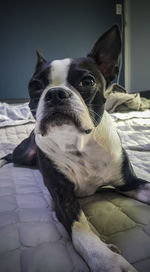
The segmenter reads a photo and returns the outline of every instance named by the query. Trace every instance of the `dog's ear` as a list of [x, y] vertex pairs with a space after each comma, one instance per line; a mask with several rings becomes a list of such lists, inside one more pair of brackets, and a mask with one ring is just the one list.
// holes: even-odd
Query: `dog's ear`
[[115, 25], [111, 28], [98, 39], [90, 53], [89, 52], [88, 57], [90, 57], [94, 59], [99, 67], [100, 70], [106, 79], [107, 85], [115, 78], [119, 71], [119, 61], [121, 50], [121, 40], [120, 31], [117, 25]]
[[47, 62], [39, 51], [38, 50], [36, 51], [37, 57], [37, 61], [34, 74], [33, 75], [29, 82], [28, 87], [29, 92], [30, 100], [29, 106], [32, 113], [34, 117], [36, 116], [36, 112], [38, 103], [41, 95], [43, 91], [44, 87], [43, 81], [39, 78], [38, 77], [39, 74], [42, 70], [44, 66]]
[[35, 73], [39, 73], [43, 66], [47, 61], [46, 61], [39, 50], [36, 50], [37, 57], [37, 61], [35, 69]]

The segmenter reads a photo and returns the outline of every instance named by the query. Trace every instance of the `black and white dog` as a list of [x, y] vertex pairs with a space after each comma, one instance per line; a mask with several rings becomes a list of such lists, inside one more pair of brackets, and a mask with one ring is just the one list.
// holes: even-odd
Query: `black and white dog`
[[85, 58], [55, 60], [49, 63], [38, 53], [38, 60], [35, 72], [29, 84], [30, 102], [30, 106], [33, 114], [36, 114], [36, 124], [35, 129], [28, 138], [23, 141], [13, 152], [13, 162], [28, 165], [34, 165], [37, 159], [45, 183], [52, 196], [54, 201], [56, 214], [61, 223], [65, 226], [72, 239], [73, 244], [78, 253], [82, 256], [92, 271], [97, 272], [135, 272], [136, 270], [119, 254], [111, 250], [113, 246], [105, 244], [93, 233], [82, 210], [78, 201], [78, 197], [81, 197], [93, 195], [100, 187], [110, 185], [122, 193], [144, 202], [150, 203], [150, 184], [147, 182], [136, 177], [125, 151], [122, 147], [121, 142], [114, 125], [109, 115], [104, 109], [105, 101], [105, 89], [118, 73], [118, 66], [121, 49], [121, 40], [119, 30], [117, 26], [113, 26], [98, 40], [89, 54]]

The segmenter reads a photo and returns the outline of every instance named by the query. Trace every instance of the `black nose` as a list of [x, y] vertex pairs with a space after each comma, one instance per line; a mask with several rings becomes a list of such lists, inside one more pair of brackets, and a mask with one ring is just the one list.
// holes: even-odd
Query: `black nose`
[[71, 95], [67, 90], [60, 88], [52, 88], [48, 90], [46, 94], [45, 99], [47, 101], [52, 103], [50, 104], [56, 104], [64, 100], [68, 99]]

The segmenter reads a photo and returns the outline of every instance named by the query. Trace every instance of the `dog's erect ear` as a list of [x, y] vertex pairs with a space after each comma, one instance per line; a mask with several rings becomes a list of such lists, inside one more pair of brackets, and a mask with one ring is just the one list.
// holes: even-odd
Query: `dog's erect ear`
[[90, 57], [94, 59], [99, 67], [100, 70], [106, 79], [107, 85], [115, 78], [119, 71], [119, 61], [121, 50], [121, 40], [120, 33], [119, 29], [117, 25], [114, 25], [113, 27], [109, 29], [106, 33], [103, 34], [95, 44], [92, 50], [91, 51], [88, 55], [88, 57]]
[[32, 113], [35, 118], [38, 103], [41, 95], [44, 89], [44, 85], [42, 80], [39, 78], [38, 77], [40, 73], [48, 62], [44, 59], [41, 53], [37, 50], [36, 52], [37, 56], [37, 61], [34, 74], [29, 82], [28, 87], [29, 91], [30, 101], [29, 106]]
[[36, 50], [37, 57], [37, 61], [35, 71], [35, 73], [41, 72], [40, 71], [45, 63], [47, 62], [42, 55], [39, 50]]

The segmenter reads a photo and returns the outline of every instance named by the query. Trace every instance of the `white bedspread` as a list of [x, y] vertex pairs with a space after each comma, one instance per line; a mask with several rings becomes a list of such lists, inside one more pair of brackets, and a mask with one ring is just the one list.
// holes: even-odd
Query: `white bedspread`
[[147, 110], [143, 112], [132, 111], [134, 112], [122, 113], [115, 113], [111, 114], [112, 118], [114, 119], [120, 136], [122, 141], [122, 143], [127, 152], [129, 156], [135, 171], [138, 176], [149, 181], [150, 181], [150, 110]]
[[[52, 200], [49, 193], [43, 183], [39, 170], [10, 164], [3, 166], [0, 170], [0, 272], [7, 272], [83, 272], [89, 271], [88, 267], [82, 259], [76, 252], [73, 247], [70, 238], [62, 225], [58, 222], [53, 209]], [[124, 257], [136, 267], [139, 272], [150, 272], [150, 207], [147, 205], [120, 195], [111, 191], [97, 194], [92, 197], [82, 199], [81, 204], [94, 231], [105, 241], [114, 243], [120, 247]], [[113, 116], [124, 146], [126, 149], [136, 172], [139, 176], [150, 181], [150, 110], [148, 111], [139, 113], [134, 116], [133, 113], [125, 114], [113, 114]], [[12, 151], [14, 147], [27, 137], [35, 125], [30, 123], [24, 125], [0, 127], [0, 157]]]
[[1, 103], [0, 101], [0, 127], [8, 126], [12, 126], [24, 124], [29, 123], [34, 123], [35, 121], [33, 117], [29, 108], [28, 103], [26, 103], [15, 105], [16, 106], [6, 103]]

